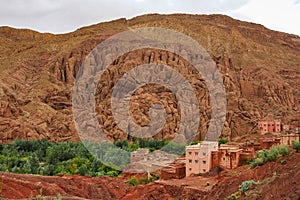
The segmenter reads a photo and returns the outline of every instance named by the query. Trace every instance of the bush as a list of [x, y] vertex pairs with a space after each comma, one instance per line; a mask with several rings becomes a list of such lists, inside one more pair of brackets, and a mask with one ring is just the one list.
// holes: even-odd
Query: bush
[[134, 176], [132, 177], [130, 177], [130, 178], [126, 183], [133, 187], [136, 186], [140, 185], [139, 184], [139, 180]]
[[298, 141], [292, 141], [292, 148], [296, 150], [296, 152], [299, 152], [300, 148], [300, 142]]
[[221, 144], [226, 144], [230, 141], [227, 139], [219, 139], [218, 142], [219, 147]]
[[251, 162], [252, 166], [252, 168], [254, 168], [258, 166], [262, 165], [266, 162], [270, 161], [274, 161], [277, 160], [280, 155], [284, 156], [289, 155], [290, 151], [288, 146], [280, 145], [282, 146], [274, 146], [269, 150], [262, 150], [257, 153], [257, 158], [255, 159]]
[[280, 145], [279, 147], [278, 145], [278, 150], [280, 155], [285, 156], [289, 155], [290, 151], [289, 147], [288, 146]]
[[240, 190], [244, 193], [249, 190], [249, 189], [252, 184], [256, 184], [256, 182], [252, 180], [248, 181], [246, 181], [242, 182], [242, 183], [239, 187]]
[[185, 150], [186, 144], [180, 144], [173, 142], [169, 142], [167, 146], [164, 146], [161, 150], [171, 154], [183, 155], [185, 152]]
[[119, 173], [119, 171], [113, 170], [109, 171], [107, 173], [108, 176], [113, 177], [118, 177]]
[[272, 147], [269, 151], [268, 150], [266, 154], [267, 160], [268, 161], [274, 161], [278, 158], [279, 154], [279, 151], [277, 147]]
[[260, 166], [264, 164], [265, 162], [263, 158], [257, 157], [257, 158], [253, 160], [251, 164], [253, 165], [250, 167], [254, 168], [258, 166]]
[[135, 176], [131, 177], [130, 178], [126, 183], [130, 185], [131, 186], [136, 186], [141, 184], [145, 184], [155, 181], [159, 179], [159, 176], [155, 174], [150, 174], [150, 175], [149, 179], [148, 177], [142, 177], [139, 179], [138, 180]]
[[193, 141], [189, 144], [192, 145], [196, 145], [200, 143], [202, 141], [197, 140], [195, 141]]
[[286, 160], [280, 160], [281, 165], [282, 164], [286, 164]]
[[244, 158], [241, 164], [242, 166], [250, 164], [254, 161], [252, 160], [254, 159]]

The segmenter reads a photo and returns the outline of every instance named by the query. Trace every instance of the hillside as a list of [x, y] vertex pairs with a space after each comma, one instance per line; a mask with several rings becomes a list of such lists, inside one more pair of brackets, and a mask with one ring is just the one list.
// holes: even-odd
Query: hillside
[[240, 167], [234, 170], [226, 171], [222, 171], [219, 175], [206, 177], [190, 177], [182, 179], [174, 179], [166, 181], [161, 180], [144, 185], [132, 187], [125, 183], [129, 179], [125, 177], [116, 178], [106, 177], [69, 176], [65, 175], [49, 177], [45, 176], [14, 174], [0, 172], [1, 182], [3, 185], [0, 191], [1, 197], [11, 199], [17, 199], [33, 197], [43, 197], [51, 199], [59, 196], [65, 199], [120, 199], [124, 200], [139, 199], [199, 199], [223, 199], [236, 192], [243, 181], [254, 180], [257, 184], [244, 194], [241, 199], [299, 199], [300, 192], [299, 187], [299, 181], [300, 165], [299, 161], [300, 153], [294, 153], [284, 158], [286, 163], [282, 164], [278, 161], [268, 163], [251, 170], [249, 165]]
[[[72, 89], [76, 75], [81, 65], [91, 50], [102, 41], [115, 34], [123, 31], [141, 27], [160, 27], [172, 29], [183, 33], [198, 41], [208, 52], [217, 64], [218, 68], [222, 74], [227, 96], [227, 114], [222, 135], [231, 138], [255, 133], [258, 120], [262, 118], [269, 119], [278, 119], [285, 123], [296, 123], [300, 118], [299, 104], [300, 100], [299, 86], [300, 82], [300, 37], [293, 35], [270, 30], [260, 25], [239, 21], [226, 16], [218, 15], [158, 15], [154, 14], [141, 16], [128, 20], [122, 19], [82, 28], [74, 32], [60, 35], [44, 34], [29, 30], [22, 30], [5, 27], [0, 27], [0, 137], [4, 143], [16, 138], [27, 139], [47, 138], [52, 141], [74, 141], [79, 140], [72, 118]], [[122, 56], [112, 65], [98, 85], [99, 90], [95, 98], [98, 103], [96, 110], [100, 125], [108, 137], [113, 140], [126, 139], [127, 135], [117, 127], [112, 117], [110, 99], [113, 86], [124, 73], [132, 68], [131, 62], [142, 64], [149, 60], [155, 63], [169, 64], [170, 55], [166, 56], [165, 52], [149, 49]], [[149, 121], [148, 111], [151, 104], [159, 101], [168, 111], [168, 122], [155, 138], [172, 138], [178, 127], [178, 111], [175, 99], [166, 88], [152, 87], [146, 86], [136, 93], [139, 98], [134, 99], [132, 113], [139, 125], [147, 125]], [[206, 132], [210, 114], [208, 92], [203, 81], [200, 76], [192, 76], [190, 69], [184, 70], [185, 62], [178, 62], [171, 65], [187, 77], [196, 91], [199, 102], [204, 107], [198, 132], [198, 139], [203, 139]]]

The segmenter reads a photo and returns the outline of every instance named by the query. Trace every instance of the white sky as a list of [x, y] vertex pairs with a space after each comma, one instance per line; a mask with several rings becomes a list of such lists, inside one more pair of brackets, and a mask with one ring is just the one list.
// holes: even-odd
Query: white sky
[[0, 26], [9, 26], [21, 28], [29, 28], [42, 32], [63, 33], [73, 31], [80, 27], [124, 17], [131, 18], [138, 15], [150, 13], [180, 13], [203, 14], [225, 14], [237, 19], [258, 23], [272, 29], [295, 34], [300, 36], [300, 0], [0, 0]]

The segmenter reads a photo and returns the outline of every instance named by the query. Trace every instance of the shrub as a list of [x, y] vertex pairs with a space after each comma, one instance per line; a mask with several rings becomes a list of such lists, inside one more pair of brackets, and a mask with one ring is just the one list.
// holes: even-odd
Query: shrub
[[196, 145], [200, 143], [202, 141], [197, 140], [195, 141], [193, 141], [189, 144], [192, 145]]
[[278, 147], [272, 147], [269, 151], [268, 150], [266, 154], [267, 160], [268, 161], [274, 161], [278, 158], [279, 154], [279, 152]]
[[257, 153], [257, 158], [261, 158], [264, 164], [266, 162], [268, 158], [267, 159], [268, 155], [267, 157], [268, 151], [265, 149], [262, 150]]
[[128, 146], [128, 141], [127, 140], [124, 140], [120, 141], [115, 141], [114, 144], [118, 147], [123, 148], [121, 149], [126, 149]]
[[164, 146], [161, 150], [171, 154], [183, 155], [185, 152], [185, 150], [186, 144], [182, 144], [173, 142], [169, 142], [167, 146]]
[[257, 153], [257, 158], [255, 159], [251, 162], [252, 166], [252, 168], [254, 168], [258, 166], [262, 165], [266, 162], [271, 161], [276, 161], [279, 156], [280, 155], [285, 156], [289, 154], [290, 152], [289, 147], [287, 146], [282, 145], [280, 146], [274, 146], [269, 150], [262, 150]]
[[252, 180], [248, 181], [246, 181], [242, 182], [242, 183], [239, 187], [240, 190], [244, 193], [249, 190], [249, 189], [252, 184], [256, 184], [256, 182]]
[[155, 174], [150, 174], [150, 177], [142, 177], [139, 179], [138, 180], [135, 176], [131, 177], [130, 178], [126, 183], [130, 185], [131, 186], [136, 186], [141, 184], [145, 184], [155, 181], [159, 179], [159, 176]]
[[296, 152], [299, 152], [300, 148], [300, 142], [298, 141], [293, 141], [292, 144], [292, 148], [296, 150]]
[[129, 177], [131, 178], [125, 183], [129, 184], [129, 185], [134, 187], [135, 186], [139, 185], [139, 181], [134, 175], [133, 177]]
[[281, 165], [282, 164], [286, 164], [286, 160], [280, 160]]
[[108, 172], [107, 171], [107, 175], [111, 177], [118, 177], [119, 173], [119, 171], [114, 170], [112, 170]]
[[241, 190], [238, 190], [238, 191], [225, 198], [224, 200], [236, 200], [240, 199], [242, 194]]
[[280, 145], [279, 147], [278, 145], [278, 150], [280, 155], [285, 156], [289, 155], [290, 151], [289, 147], [288, 146]]
[[76, 172], [81, 175], [83, 176], [87, 174], [88, 174], [88, 169], [86, 165], [84, 164], [80, 166]]
[[263, 165], [265, 162], [263, 158], [257, 157], [257, 158], [253, 160], [251, 164], [252, 164], [251, 168], [255, 168], [255, 167]]
[[254, 159], [244, 158], [241, 164], [242, 166], [250, 164], [254, 161], [252, 160]]
[[219, 146], [222, 144], [226, 144], [230, 141], [227, 139], [219, 139], [218, 142]]

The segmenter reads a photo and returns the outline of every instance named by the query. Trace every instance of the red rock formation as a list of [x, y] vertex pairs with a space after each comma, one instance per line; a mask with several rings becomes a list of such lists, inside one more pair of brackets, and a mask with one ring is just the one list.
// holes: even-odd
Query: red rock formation
[[[0, 27], [0, 138], [4, 141], [20, 138], [26, 139], [47, 138], [53, 141], [78, 140], [72, 117], [71, 101], [74, 78], [86, 56], [97, 44], [114, 34], [133, 28], [154, 26], [174, 29], [190, 36], [201, 44], [210, 54], [215, 61], [222, 75], [227, 94], [228, 106], [226, 120], [222, 134], [228, 137], [242, 136], [256, 132], [257, 121], [264, 117], [281, 120], [288, 123], [300, 118], [299, 110], [300, 94], [298, 90], [300, 83], [299, 62], [300, 39], [298, 36], [272, 31], [260, 25], [240, 21], [221, 15], [145, 15], [128, 20], [122, 19], [79, 29], [72, 33], [62, 35], [42, 34], [28, 30], [19, 30], [6, 27]], [[196, 91], [202, 109], [197, 139], [203, 138], [206, 131], [210, 116], [209, 96], [204, 81], [200, 75], [193, 75], [191, 66], [177, 56], [161, 51], [142, 50], [122, 56], [106, 71], [98, 86], [102, 89], [97, 92], [96, 99], [98, 103], [97, 114], [101, 126], [109, 139], [124, 139], [128, 136], [117, 127], [111, 115], [110, 104], [110, 97], [112, 89], [118, 79], [126, 72], [137, 64], [148, 62], [166, 64], [180, 71], [190, 82]], [[164, 106], [168, 114], [168, 122], [160, 133], [156, 137], [172, 138], [178, 127], [178, 108], [175, 100], [167, 89], [157, 88], [151, 90], [146, 87], [139, 89], [136, 98], [131, 101], [133, 118], [141, 125], [145, 125], [149, 122], [148, 109], [151, 104], [159, 102]]]

